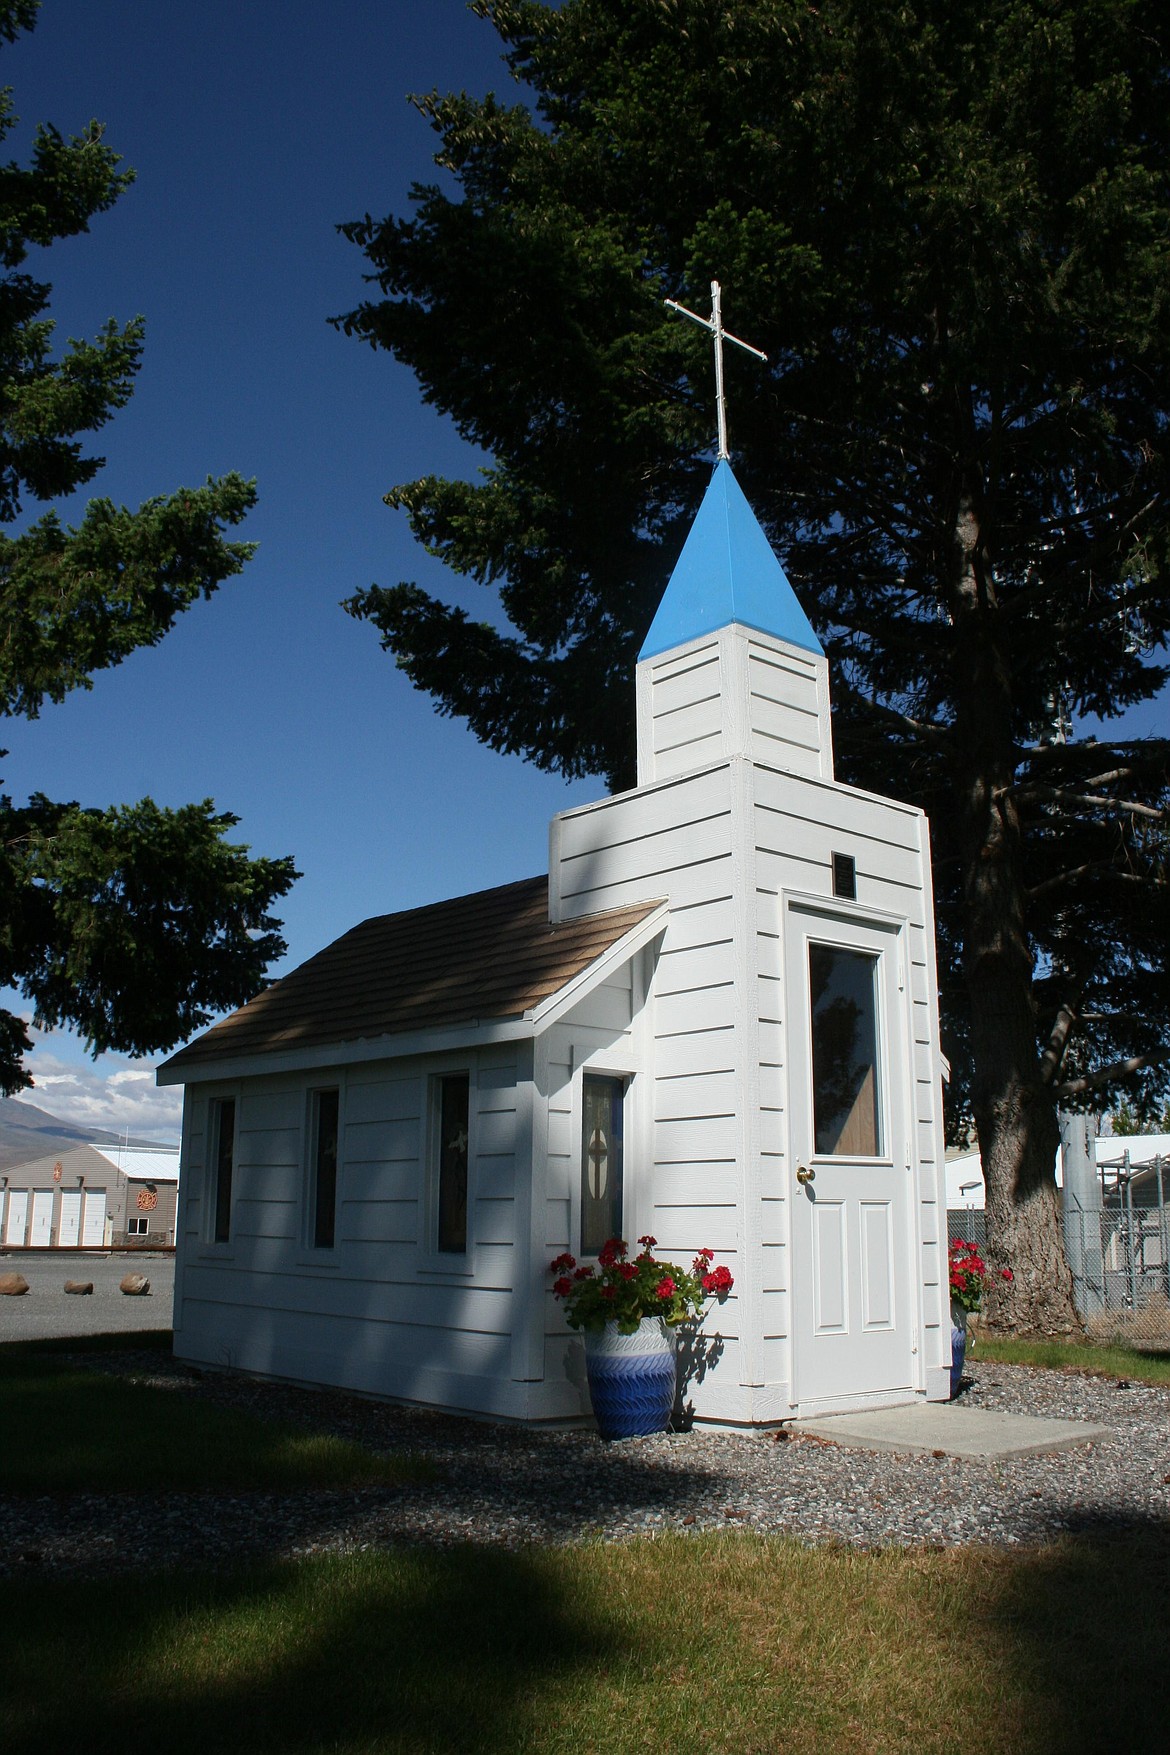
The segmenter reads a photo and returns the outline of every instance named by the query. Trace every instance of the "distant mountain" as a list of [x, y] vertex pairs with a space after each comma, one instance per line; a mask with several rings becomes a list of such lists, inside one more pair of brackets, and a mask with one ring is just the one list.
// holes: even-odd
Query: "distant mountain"
[[69, 1149], [80, 1143], [144, 1146], [159, 1146], [160, 1142], [131, 1137], [128, 1142], [123, 1134], [65, 1120], [21, 1099], [0, 1097], [0, 1171], [5, 1171], [48, 1154]]

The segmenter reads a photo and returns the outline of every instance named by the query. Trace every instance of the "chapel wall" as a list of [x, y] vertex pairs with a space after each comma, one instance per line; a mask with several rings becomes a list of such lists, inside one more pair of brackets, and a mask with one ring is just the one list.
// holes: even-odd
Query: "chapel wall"
[[[530, 1065], [530, 1045], [507, 1043], [466, 1052], [332, 1068], [318, 1075], [287, 1075], [188, 1088], [184, 1136], [183, 1250], [176, 1292], [176, 1354], [277, 1376], [502, 1413], [510, 1411], [518, 1159], [530, 1163], [530, 1147], [520, 1120], [518, 1094]], [[467, 1067], [471, 1073], [468, 1257], [436, 1257], [425, 1239], [428, 1083], [437, 1073]], [[312, 1089], [337, 1085], [341, 1091], [335, 1248], [312, 1250], [305, 1242], [309, 1098]], [[226, 1245], [209, 1244], [209, 1101], [234, 1095], [238, 1118], [231, 1237]]]
[[[645, 1068], [639, 1162], [630, 1168], [638, 1189], [632, 1229], [656, 1236], [659, 1254], [687, 1264], [700, 1247], [711, 1247], [739, 1280], [743, 1277], [742, 1172], [738, 1089], [741, 1075], [743, 1006], [736, 976], [742, 933], [733, 777], [738, 764], [723, 764], [564, 814], [554, 824], [550, 894], [564, 916], [660, 897], [669, 900], [669, 919], [649, 980], [640, 1063]], [[687, 1393], [709, 1418], [739, 1420], [747, 1417], [742, 1397], [738, 1289], [706, 1326], [723, 1337], [719, 1367]], [[550, 1341], [550, 1369], [560, 1368], [555, 1334]]]
[[910, 807], [842, 786], [813, 786], [760, 766], [755, 777], [754, 839], [757, 880], [757, 963], [760, 1058], [760, 1187], [763, 1297], [769, 1313], [763, 1328], [769, 1372], [788, 1373], [786, 1348], [789, 1314], [787, 1103], [786, 1019], [782, 932], [782, 899], [787, 892], [832, 898], [832, 854], [846, 854], [855, 860], [858, 906], [904, 921], [911, 1066], [911, 1148], [914, 1154], [917, 1278], [923, 1328], [935, 1335], [940, 1330], [945, 1259], [945, 1198], [941, 1186], [943, 1157], [934, 950], [934, 924], [925, 817]]

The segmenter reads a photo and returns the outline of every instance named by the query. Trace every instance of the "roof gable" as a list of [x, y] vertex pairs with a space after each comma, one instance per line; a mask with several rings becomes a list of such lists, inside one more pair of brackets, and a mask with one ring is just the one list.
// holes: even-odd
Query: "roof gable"
[[720, 458], [638, 657], [641, 662], [736, 621], [823, 657], [823, 649], [727, 460]]

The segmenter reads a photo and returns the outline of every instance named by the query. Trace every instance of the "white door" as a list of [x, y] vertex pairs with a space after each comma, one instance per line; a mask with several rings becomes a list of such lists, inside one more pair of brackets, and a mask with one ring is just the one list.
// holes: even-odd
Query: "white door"
[[79, 1244], [82, 1202], [82, 1192], [78, 1190], [63, 1190], [60, 1197], [58, 1243], [60, 1247], [75, 1247]]
[[50, 1246], [54, 1196], [52, 1190], [38, 1190], [33, 1193], [31, 1228], [29, 1239], [29, 1247], [46, 1247]]
[[84, 1199], [81, 1243], [83, 1248], [102, 1247], [104, 1243], [106, 1200], [106, 1190], [88, 1190], [84, 1191]]
[[9, 1195], [4, 1241], [7, 1246], [22, 1247], [25, 1241], [29, 1195], [27, 1190], [12, 1190]]
[[789, 902], [785, 938], [788, 997], [789, 1121], [788, 1193], [792, 1204], [793, 1401], [802, 1408], [901, 1399], [914, 1384], [911, 1182], [907, 1120], [911, 1102], [907, 1007], [897, 926], [856, 919], [841, 911]]

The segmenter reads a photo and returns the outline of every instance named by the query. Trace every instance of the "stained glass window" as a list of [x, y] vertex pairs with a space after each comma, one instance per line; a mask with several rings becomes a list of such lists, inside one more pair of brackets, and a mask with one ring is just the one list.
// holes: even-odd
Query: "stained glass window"
[[583, 1080], [583, 1111], [581, 1185], [581, 1252], [585, 1255], [595, 1254], [609, 1238], [622, 1236], [623, 1209], [623, 1122], [624, 1082], [621, 1078], [584, 1075]]

